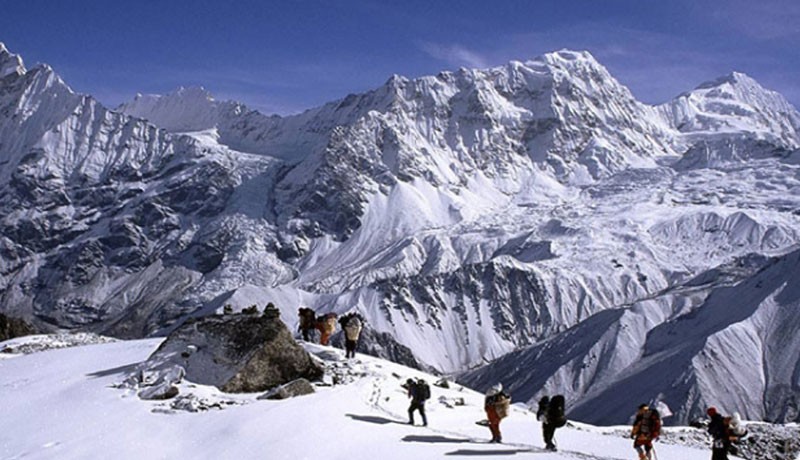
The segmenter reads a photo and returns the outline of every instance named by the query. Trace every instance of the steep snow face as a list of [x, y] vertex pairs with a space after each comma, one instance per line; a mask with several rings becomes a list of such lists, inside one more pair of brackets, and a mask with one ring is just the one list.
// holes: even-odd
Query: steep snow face
[[[234, 102], [217, 102], [201, 89], [187, 89], [159, 98], [142, 97], [122, 109], [137, 117], [106, 110], [89, 97], [74, 94], [46, 66], [0, 79], [0, 209], [0, 308], [46, 326], [96, 331], [123, 337], [140, 337], [169, 330], [187, 316], [212, 313], [228, 302], [238, 309], [271, 301], [281, 308], [284, 321], [294, 325], [299, 304], [324, 312], [361, 311], [378, 337], [390, 336], [413, 351], [419, 363], [449, 374], [472, 369], [522, 347], [554, 343], [574, 351], [574, 359], [600, 355], [611, 341], [623, 351], [585, 365], [549, 366], [537, 384], [569, 394], [572, 406], [589, 397], [591, 389], [637, 359], [649, 330], [702, 304], [706, 292], [692, 288], [691, 279], [754, 253], [766, 257], [785, 255], [800, 241], [800, 163], [796, 155], [753, 154], [750, 131], [732, 132], [712, 126], [694, 138], [673, 128], [657, 109], [641, 104], [588, 54], [564, 51], [487, 70], [466, 70], [410, 80], [395, 75], [384, 86], [289, 117], [268, 117]], [[732, 146], [743, 155], [725, 155], [716, 147], [701, 155], [702, 136]], [[642, 314], [616, 314], [638, 304]], [[596, 338], [590, 343], [571, 346], [581, 336]], [[172, 133], [141, 118], [167, 123]], [[698, 389], [711, 400], [713, 386]], [[566, 330], [581, 330], [583, 335], [560, 335]], [[780, 149], [764, 138], [765, 149]]]
[[691, 147], [699, 145], [706, 150], [720, 150], [728, 156], [737, 154], [742, 157], [770, 154], [774, 155], [797, 149], [800, 144], [800, 114], [782, 95], [764, 88], [747, 75], [735, 72], [717, 80], [705, 83], [659, 108], [670, 124], [682, 133], [684, 142]]
[[[172, 211], [203, 214], [220, 205], [227, 192], [228, 174], [203, 152], [195, 139], [176, 137], [152, 125], [107, 110], [90, 97], [76, 94], [45, 64], [22, 73], [10, 73], [0, 80], [0, 180], [1, 276], [0, 296], [5, 309], [25, 316], [33, 315], [48, 323], [89, 327], [101, 321], [106, 328], [122, 317], [127, 317], [125, 331], [140, 320], [128, 316], [130, 307], [153, 294], [173, 303], [196, 276], [180, 264], [164, 263], [166, 254], [199, 253], [191, 244], [194, 218], [182, 219]], [[138, 295], [130, 297], [131, 286], [137, 286]]]
[[0, 172], [0, 184], [7, 183], [15, 171], [19, 173], [25, 170], [26, 174], [40, 179], [69, 181], [79, 178], [91, 182], [98, 182], [126, 171], [138, 171], [141, 175], [153, 172], [165, 164], [175, 149], [162, 130], [107, 110], [91, 97], [76, 94], [45, 64], [23, 73], [10, 73], [3, 78], [0, 96], [0, 134], [3, 140], [3, 166]]
[[489, 386], [501, 374], [514, 393], [531, 402], [546, 394], [565, 391], [571, 403], [570, 415], [578, 419], [622, 423], [628, 419], [630, 401], [665, 402], [674, 414], [671, 423], [683, 423], [702, 416], [706, 407], [713, 405], [728, 411], [738, 411], [745, 417], [773, 420], [797, 420], [799, 383], [795, 377], [800, 355], [797, 335], [798, 321], [794, 313], [800, 304], [798, 285], [800, 254], [799, 250], [782, 257], [770, 259], [751, 258], [704, 273], [679, 288], [673, 288], [661, 295], [623, 308], [601, 312], [573, 328], [530, 348], [514, 352], [479, 370], [466, 374], [460, 381], [480, 388]]

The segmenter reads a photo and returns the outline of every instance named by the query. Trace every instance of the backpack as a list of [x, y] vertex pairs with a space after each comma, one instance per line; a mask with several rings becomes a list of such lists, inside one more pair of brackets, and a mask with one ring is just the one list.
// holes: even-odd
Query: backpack
[[502, 419], [507, 416], [509, 412], [510, 404], [511, 399], [505, 393], [501, 393], [494, 396], [493, 405], [498, 418]]
[[555, 395], [550, 400], [547, 413], [547, 419], [549, 423], [557, 427], [563, 427], [566, 423], [567, 420], [565, 414], [565, 399], [563, 395]]
[[728, 438], [733, 437], [737, 438], [737, 440], [747, 435], [747, 429], [743, 426], [740, 415], [737, 413], [732, 414], [734, 415], [728, 417], [724, 417], [723, 422], [725, 429], [725, 433]]
[[650, 409], [642, 415], [642, 419], [639, 425], [639, 433], [650, 439], [654, 439], [660, 436], [661, 422], [660, 415], [656, 409]]
[[354, 316], [348, 320], [344, 326], [345, 334], [348, 340], [357, 341], [359, 337], [362, 327], [361, 321], [358, 317]]
[[427, 401], [431, 396], [431, 391], [429, 385], [424, 380], [420, 379], [416, 385], [416, 391], [417, 399], [421, 401]]
[[336, 329], [336, 316], [334, 313], [330, 313], [318, 319], [318, 326], [321, 332], [324, 332], [328, 334], [333, 334]]
[[537, 420], [545, 424], [548, 424], [547, 413], [550, 400], [548, 396], [543, 396], [539, 401], [536, 416], [537, 416]]
[[314, 311], [309, 308], [305, 308], [301, 307], [299, 310], [300, 324], [300, 329], [313, 329], [316, 322], [316, 315]]

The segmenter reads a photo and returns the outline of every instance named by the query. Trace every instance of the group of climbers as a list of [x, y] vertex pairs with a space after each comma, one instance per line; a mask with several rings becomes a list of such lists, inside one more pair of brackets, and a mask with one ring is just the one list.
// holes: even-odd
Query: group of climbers
[[[712, 406], [706, 412], [709, 417], [708, 432], [713, 437], [712, 452], [712, 460], [728, 460], [728, 452], [736, 454], [735, 443], [748, 434], [738, 413], [725, 418]], [[659, 411], [646, 404], [641, 404], [636, 413], [630, 435], [634, 442], [633, 447], [638, 455], [638, 460], [654, 460], [654, 451], [653, 442], [660, 436], [662, 423]], [[557, 428], [565, 426], [567, 422], [565, 411], [565, 399], [563, 395], [556, 395], [552, 397], [544, 396], [540, 399], [536, 416], [541, 423], [545, 450], [557, 451], [554, 436]], [[488, 419], [477, 424], [488, 426], [492, 435], [491, 443], [501, 443], [500, 421], [508, 415], [511, 396], [503, 391], [502, 384], [498, 383], [489, 389], [486, 393], [484, 408]]]
[[[735, 443], [748, 434], [737, 412], [728, 417], [723, 417], [715, 407], [709, 407], [706, 412], [709, 417], [708, 432], [712, 438], [712, 460], [728, 460], [728, 452], [736, 454]], [[654, 454], [653, 442], [660, 436], [661, 428], [661, 418], [658, 411], [646, 404], [641, 404], [638, 409], [630, 436], [634, 441], [634, 448], [638, 454], [639, 460], [653, 460]]]
[[[315, 330], [319, 332], [319, 344], [328, 346], [331, 337], [336, 331], [337, 319], [337, 315], [331, 312], [318, 317], [313, 309], [305, 307], [300, 307], [298, 311], [299, 320], [298, 329], [302, 334], [303, 340], [310, 341], [312, 332]], [[344, 332], [345, 339], [346, 357], [354, 357], [360, 335], [363, 328], [364, 319], [359, 313], [351, 312], [338, 319], [338, 322], [341, 326]]]
[[[709, 418], [708, 433], [713, 437], [712, 450], [712, 460], [728, 460], [728, 452], [735, 452], [735, 443], [747, 434], [738, 413], [725, 418], [713, 407], [709, 407], [707, 411]], [[647, 404], [641, 404], [636, 413], [630, 435], [639, 460], [653, 460], [654, 449], [653, 442], [660, 437], [661, 429], [661, 417], [658, 411]], [[540, 399], [536, 416], [541, 423], [545, 449], [553, 451], [557, 450], [554, 438], [556, 429], [567, 424], [564, 395], [556, 395], [552, 397], [544, 396]], [[487, 420], [477, 423], [489, 427], [492, 437], [489, 443], [502, 443], [500, 421], [509, 415], [511, 396], [504, 391], [502, 384], [498, 383], [490, 388], [486, 393], [484, 403]], [[330, 313], [317, 317], [314, 310], [302, 306], [299, 310], [299, 329], [305, 341], [309, 341], [313, 330], [320, 331], [320, 345], [328, 345], [331, 336], [336, 330], [337, 314]], [[422, 379], [409, 379], [402, 385], [411, 401], [408, 411], [409, 424], [414, 424], [414, 412], [419, 412], [424, 426], [428, 424], [424, 403], [431, 397], [430, 386]], [[355, 357], [355, 352], [365, 321], [359, 313], [351, 312], [337, 319], [344, 333], [346, 358]]]
[[[500, 429], [500, 422], [510, 413], [511, 396], [504, 391], [501, 383], [497, 383], [486, 392], [484, 403], [484, 409], [487, 416], [487, 420], [476, 422], [480, 425], [487, 426], [490, 430], [492, 437], [489, 443], [502, 443], [502, 435]], [[555, 430], [565, 425], [567, 421], [565, 414], [565, 399], [563, 395], [558, 395], [551, 397], [545, 396], [540, 399], [536, 418], [541, 422], [544, 442], [547, 450], [556, 451], [554, 439]]]

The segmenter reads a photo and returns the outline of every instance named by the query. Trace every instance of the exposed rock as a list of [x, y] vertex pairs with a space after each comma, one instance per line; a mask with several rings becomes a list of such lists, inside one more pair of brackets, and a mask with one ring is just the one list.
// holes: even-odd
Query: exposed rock
[[278, 400], [311, 394], [315, 393], [315, 388], [307, 379], [301, 378], [280, 386], [257, 398], [262, 399]]
[[39, 335], [27, 337], [22, 340], [7, 344], [0, 350], [1, 352], [19, 354], [30, 354], [55, 349], [67, 348], [77, 346], [107, 343], [116, 341], [116, 339], [91, 333], [58, 333], [60, 334]]
[[449, 381], [445, 378], [442, 379], [434, 383], [435, 386], [446, 389], [449, 389], [450, 387]]
[[3, 341], [22, 336], [35, 334], [36, 332], [32, 326], [26, 322], [20, 319], [12, 318], [0, 313], [0, 341]]
[[164, 400], [173, 398], [179, 394], [179, 389], [174, 385], [164, 383], [148, 387], [147, 387], [139, 392], [139, 397], [144, 400]]
[[185, 375], [185, 371], [183, 367], [176, 365], [165, 363], [163, 367], [156, 369], [140, 371], [136, 377], [136, 385], [143, 388], [138, 394], [141, 399], [148, 400], [160, 400], [171, 399], [179, 394], [179, 390], [177, 386], [183, 379]]
[[273, 316], [239, 315], [212, 316], [190, 320], [173, 332], [148, 360], [147, 365], [152, 369], [163, 368], [167, 363], [182, 366], [186, 371], [186, 379], [195, 383], [213, 385], [226, 392], [261, 392], [300, 378], [315, 380], [322, 376], [323, 370], [293, 339], [283, 322]]
[[197, 412], [204, 412], [212, 409], [221, 410], [228, 406], [241, 405], [245, 403], [233, 400], [222, 399], [218, 397], [214, 396], [201, 397], [191, 393], [180, 395], [173, 399], [169, 405], [169, 410], [162, 410], [158, 412], [174, 413], [174, 411]]

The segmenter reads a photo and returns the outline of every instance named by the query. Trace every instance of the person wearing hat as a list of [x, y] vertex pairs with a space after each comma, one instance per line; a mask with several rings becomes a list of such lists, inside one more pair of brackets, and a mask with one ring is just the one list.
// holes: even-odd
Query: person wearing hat
[[491, 443], [502, 443], [502, 436], [499, 427], [501, 419], [508, 415], [511, 397], [503, 391], [503, 387], [501, 383], [497, 383], [487, 391], [485, 401], [485, 409], [488, 420], [488, 426], [492, 434]]
[[710, 420], [708, 427], [708, 432], [712, 437], [712, 460], [728, 460], [728, 452], [731, 442], [725, 422], [724, 418], [715, 407], [712, 406], [707, 408], [707, 414]]
[[653, 442], [660, 436], [661, 422], [660, 415], [656, 409], [651, 409], [648, 404], [642, 403], [638, 408], [630, 435], [634, 442], [633, 446], [637, 453], [640, 460], [652, 460], [654, 451]]

